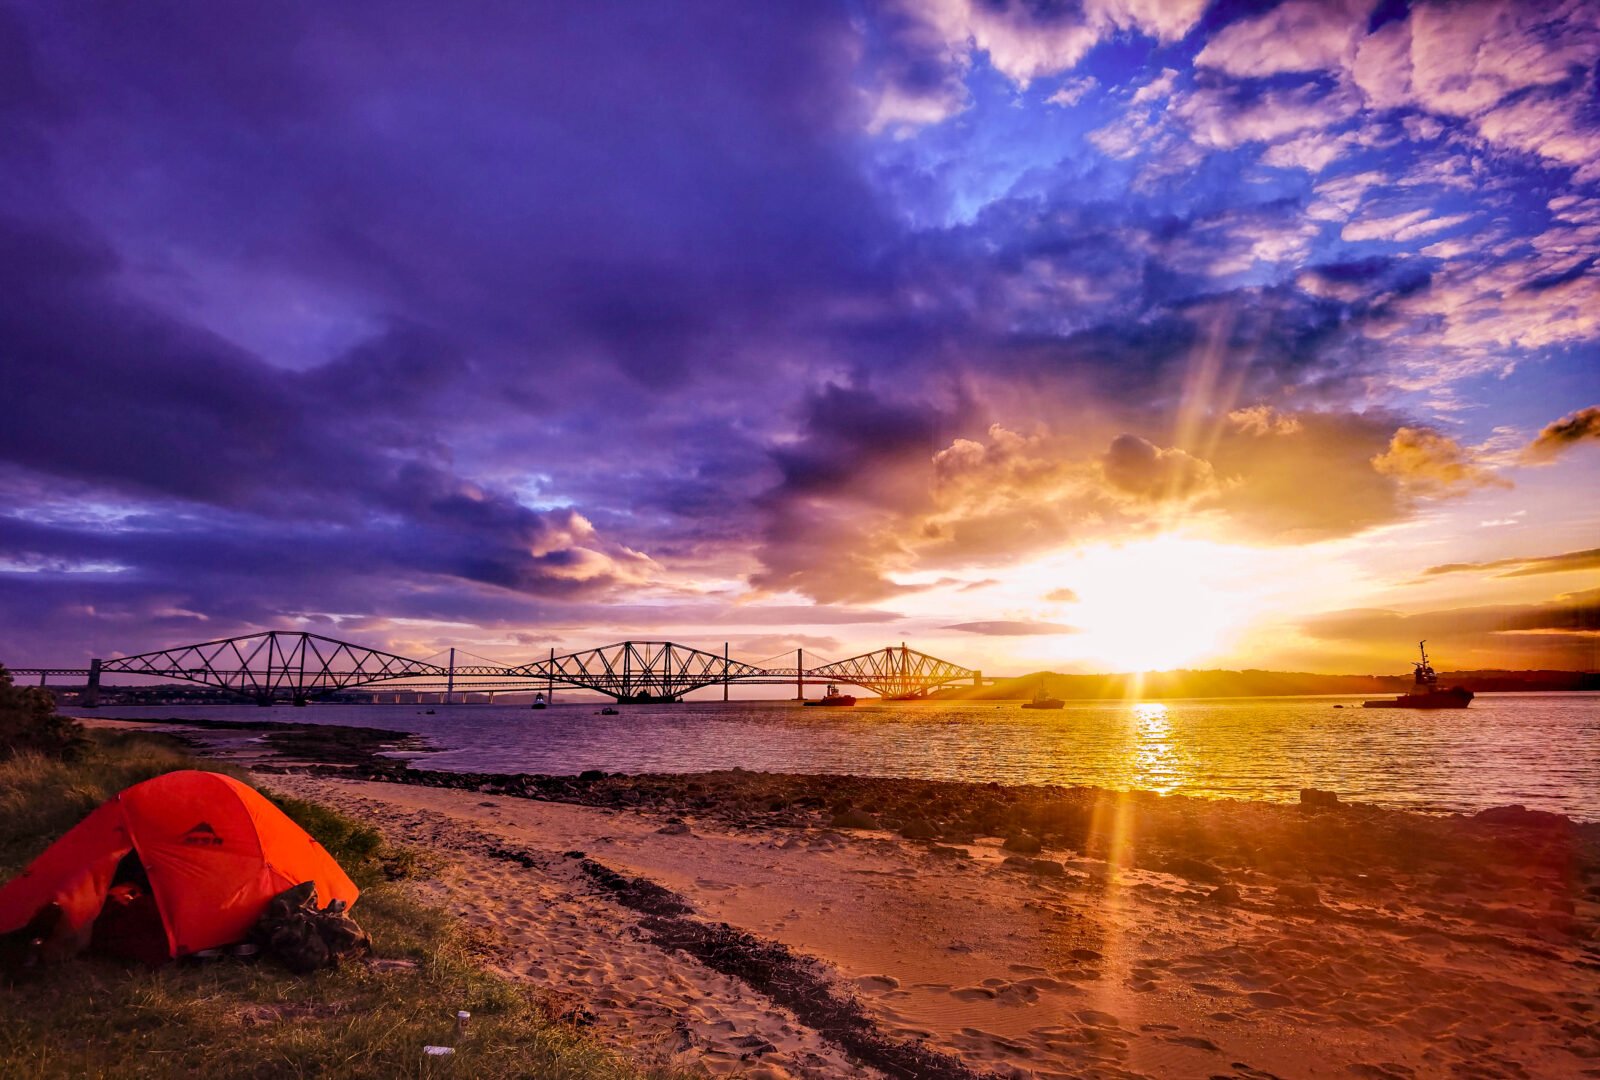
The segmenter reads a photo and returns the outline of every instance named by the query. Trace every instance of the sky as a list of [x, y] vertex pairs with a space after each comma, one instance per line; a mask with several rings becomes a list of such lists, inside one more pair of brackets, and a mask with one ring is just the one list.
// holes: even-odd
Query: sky
[[0, 663], [65, 664], [272, 628], [302, 629], [420, 657], [450, 645], [511, 661], [631, 639], [669, 638], [754, 661], [797, 648], [830, 660], [901, 642], [986, 673], [1248, 667], [1330, 672], [1403, 672], [1422, 637], [1441, 668], [1600, 667], [1600, 3], [898, 0], [574, 5], [483, 3], [64, 4], [0, 1]]

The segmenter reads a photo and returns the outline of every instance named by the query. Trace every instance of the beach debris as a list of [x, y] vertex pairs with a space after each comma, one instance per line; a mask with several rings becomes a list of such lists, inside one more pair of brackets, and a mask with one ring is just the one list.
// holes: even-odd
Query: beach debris
[[840, 828], [876, 830], [882, 827], [877, 818], [865, 812], [852, 807], [834, 815], [830, 822], [830, 826], [834, 828]]
[[449, 1056], [455, 1054], [455, 1048], [450, 1046], [430, 1045], [424, 1045], [422, 1049], [425, 1056]]
[[678, 916], [693, 914], [693, 909], [675, 893], [644, 878], [626, 877], [593, 860], [585, 859], [580, 863], [580, 870], [597, 885], [625, 906], [647, 914]]
[[458, 1010], [455, 1015], [455, 1029], [458, 1036], [463, 1036], [467, 1033], [471, 1017], [470, 1011], [464, 1010]]
[[747, 1051], [742, 1057], [746, 1059], [777, 1051], [777, 1047], [772, 1043], [759, 1035], [751, 1034], [731, 1039], [732, 1044]]
[[1025, 832], [1018, 832], [1007, 837], [1002, 846], [1006, 850], [1026, 855], [1037, 854], [1042, 850], [1042, 843], [1037, 837]]
[[1341, 804], [1337, 793], [1311, 788], [1302, 788], [1300, 792], [1300, 805], [1303, 810], [1313, 811], [1322, 810], [1336, 810], [1341, 809]]

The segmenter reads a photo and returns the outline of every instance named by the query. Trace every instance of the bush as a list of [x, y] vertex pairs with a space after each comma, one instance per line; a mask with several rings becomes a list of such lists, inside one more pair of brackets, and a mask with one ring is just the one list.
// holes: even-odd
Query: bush
[[53, 696], [43, 687], [16, 687], [9, 671], [0, 665], [0, 760], [25, 752], [31, 752], [64, 760], [74, 760], [85, 748], [86, 742], [81, 726], [71, 719], [56, 713]]

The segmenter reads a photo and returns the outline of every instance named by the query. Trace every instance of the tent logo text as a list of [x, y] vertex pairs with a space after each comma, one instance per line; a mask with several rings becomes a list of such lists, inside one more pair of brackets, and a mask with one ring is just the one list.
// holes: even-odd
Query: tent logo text
[[187, 831], [182, 838], [184, 844], [202, 846], [219, 846], [224, 842], [208, 822], [201, 821]]

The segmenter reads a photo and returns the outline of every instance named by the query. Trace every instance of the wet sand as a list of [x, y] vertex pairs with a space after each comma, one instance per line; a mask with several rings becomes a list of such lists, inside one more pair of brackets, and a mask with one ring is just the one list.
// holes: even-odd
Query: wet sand
[[[623, 1050], [643, 1059], [697, 1062], [713, 1073], [807, 1077], [866, 1075], [859, 1046], [817, 1015], [808, 996], [856, 1003], [892, 1074], [920, 1042], [929, 1053], [923, 1075], [987, 1074], [1022, 1077], [1600, 1077], [1600, 828], [1511, 811], [1458, 820], [1339, 805], [1313, 794], [1304, 808], [1072, 790], [730, 772], [662, 777], [498, 777], [395, 771], [391, 765], [282, 771], [266, 765], [262, 785], [324, 801], [372, 822], [398, 841], [439, 851], [445, 870], [425, 886], [436, 899], [501, 942], [500, 967], [557, 995]], [[794, 958], [805, 986], [782, 1004], [752, 982], [747, 954], [766, 948]], [[693, 956], [683, 951], [685, 930], [729, 924], [720, 940]], [[678, 914], [662, 918], [624, 891], [633, 882]]]

